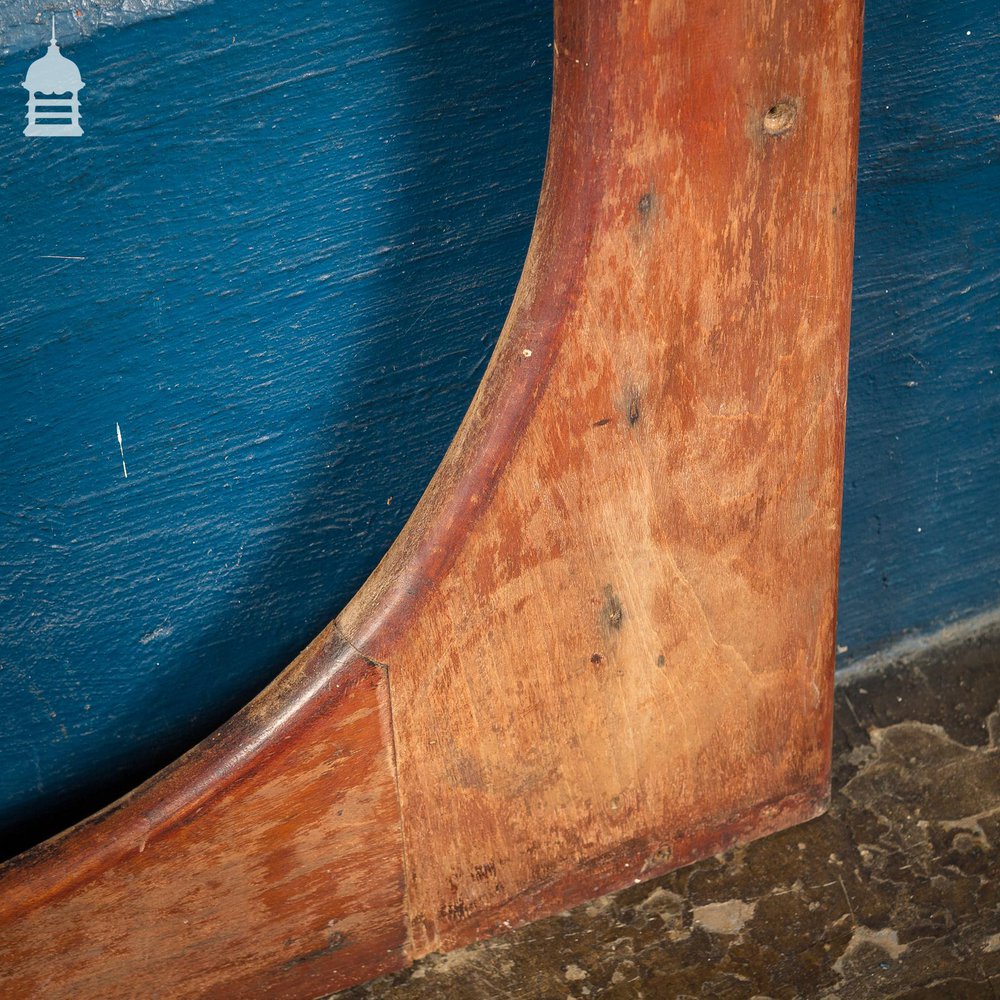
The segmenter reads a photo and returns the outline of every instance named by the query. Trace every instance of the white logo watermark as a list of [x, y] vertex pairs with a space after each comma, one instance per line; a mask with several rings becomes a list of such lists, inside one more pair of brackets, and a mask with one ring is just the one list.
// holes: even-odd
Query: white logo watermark
[[28, 92], [27, 115], [28, 124], [24, 131], [25, 136], [79, 136], [84, 134], [79, 122], [79, 92], [85, 85], [76, 64], [62, 55], [56, 39], [55, 18], [53, 13], [51, 38], [46, 54], [29, 66], [22, 85]]

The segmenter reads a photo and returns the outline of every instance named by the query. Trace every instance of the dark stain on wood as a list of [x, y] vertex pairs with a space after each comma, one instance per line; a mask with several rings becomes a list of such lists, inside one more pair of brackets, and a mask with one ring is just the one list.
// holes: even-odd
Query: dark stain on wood
[[609, 628], [615, 631], [621, 631], [624, 619], [624, 611], [621, 602], [609, 583], [604, 589], [604, 602], [602, 608], [603, 620]]
[[637, 390], [633, 390], [628, 393], [627, 408], [626, 415], [630, 427], [634, 427], [638, 422], [641, 416], [640, 401], [640, 397]]
[[347, 937], [343, 932], [330, 928], [328, 932], [328, 943], [322, 948], [296, 957], [285, 964], [284, 969], [288, 970], [299, 964], [312, 961], [323, 956], [337, 952], [347, 944]]

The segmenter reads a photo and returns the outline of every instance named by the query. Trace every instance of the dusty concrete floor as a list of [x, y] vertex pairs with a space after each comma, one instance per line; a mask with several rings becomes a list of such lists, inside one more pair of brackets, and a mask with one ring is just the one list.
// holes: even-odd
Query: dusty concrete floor
[[611, 998], [818, 998], [836, 1000], [868, 998], [987, 1000], [1000, 995], [1000, 630], [993, 630], [921, 653], [883, 669], [856, 674], [838, 688], [833, 802], [829, 813], [815, 821], [450, 955], [428, 957], [406, 971], [339, 994], [337, 1000], [437, 1000]]

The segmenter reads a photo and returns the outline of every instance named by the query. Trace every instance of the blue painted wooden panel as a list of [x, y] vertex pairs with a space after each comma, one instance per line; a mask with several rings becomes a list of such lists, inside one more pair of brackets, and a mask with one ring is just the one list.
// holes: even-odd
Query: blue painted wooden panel
[[[223, 0], [176, 17], [103, 34], [68, 50], [84, 74], [82, 141], [22, 138], [25, 56], [0, 65], [0, 214], [5, 266], [0, 273], [0, 643], [0, 847], [8, 854], [103, 803], [199, 739], [261, 687], [340, 607], [378, 560], [414, 505], [462, 416], [496, 339], [527, 245], [543, 163], [550, 81], [548, 1], [312, 0]], [[869, 0], [868, 9], [839, 641], [850, 655], [1000, 599], [997, 458], [998, 205], [995, 4], [990, 0], [954, 4]], [[115, 424], [121, 424], [129, 477], [122, 474]]]
[[1000, 90], [1000, 10], [994, 0], [968, 0], [944, 4], [926, 0], [868, 0], [866, 15], [839, 620], [840, 642], [850, 659], [909, 631], [919, 631], [1000, 602]]

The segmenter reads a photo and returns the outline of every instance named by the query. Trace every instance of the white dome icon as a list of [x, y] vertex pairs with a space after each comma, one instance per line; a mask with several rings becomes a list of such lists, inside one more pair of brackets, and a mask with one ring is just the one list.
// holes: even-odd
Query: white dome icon
[[52, 35], [46, 55], [30, 64], [22, 85], [28, 92], [28, 124], [24, 131], [25, 136], [79, 136], [84, 133], [79, 123], [79, 104], [78, 93], [85, 85], [76, 64], [61, 54], [56, 40], [55, 27], [55, 14], [52, 18]]

